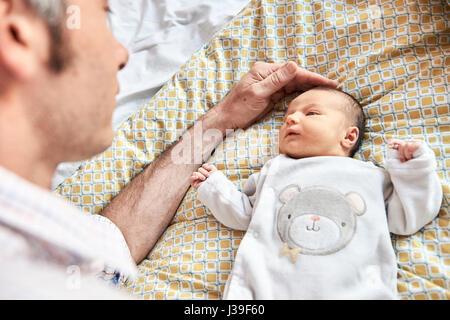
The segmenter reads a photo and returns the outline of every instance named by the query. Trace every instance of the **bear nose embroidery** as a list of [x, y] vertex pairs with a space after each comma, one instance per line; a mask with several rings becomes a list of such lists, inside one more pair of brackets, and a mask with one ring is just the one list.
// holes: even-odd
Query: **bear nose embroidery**
[[320, 218], [316, 216], [312, 216], [311, 219], [313, 222], [312, 227], [308, 226], [306, 226], [306, 230], [310, 231], [314, 231], [316, 232], [320, 230], [320, 227], [318, 226], [316, 226], [316, 222], [320, 220]]

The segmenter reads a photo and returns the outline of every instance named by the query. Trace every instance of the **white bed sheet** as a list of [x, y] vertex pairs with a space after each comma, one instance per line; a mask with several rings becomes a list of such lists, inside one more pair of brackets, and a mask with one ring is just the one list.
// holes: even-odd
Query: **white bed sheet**
[[[128, 49], [130, 56], [127, 65], [119, 74], [120, 93], [117, 97], [117, 106], [113, 119], [113, 125], [116, 130], [126, 120], [148, 102], [185, 62], [223, 26], [231, 20], [251, 0], [110, 0], [111, 13], [110, 18], [112, 32], [119, 41]], [[82, 162], [64, 163], [59, 165], [52, 181], [52, 187], [55, 188], [76, 170]]]

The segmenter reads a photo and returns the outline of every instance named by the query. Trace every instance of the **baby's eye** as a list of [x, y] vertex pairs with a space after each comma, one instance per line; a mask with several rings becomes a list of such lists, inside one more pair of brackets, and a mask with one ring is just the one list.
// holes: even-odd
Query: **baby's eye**
[[318, 115], [318, 113], [313, 111], [309, 111], [309, 113], [308, 111], [306, 115], [309, 116]]

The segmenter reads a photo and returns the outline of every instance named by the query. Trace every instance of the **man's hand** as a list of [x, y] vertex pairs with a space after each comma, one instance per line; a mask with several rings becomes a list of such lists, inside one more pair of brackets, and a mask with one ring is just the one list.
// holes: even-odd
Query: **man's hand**
[[246, 128], [254, 122], [260, 119], [272, 109], [275, 103], [289, 94], [296, 91], [305, 91], [317, 86], [322, 86], [337, 87], [338, 82], [333, 80], [328, 79], [320, 75], [303, 69], [297, 66], [295, 62], [290, 61], [286, 63], [274, 63], [256, 62], [249, 72], [243, 76], [239, 82], [216, 108], [223, 118], [225, 129], [229, 129]]
[[398, 151], [400, 161], [403, 162], [407, 161], [413, 158], [413, 155], [416, 150], [421, 146], [422, 142], [413, 140], [409, 141], [398, 139], [392, 139], [388, 141], [388, 146]]

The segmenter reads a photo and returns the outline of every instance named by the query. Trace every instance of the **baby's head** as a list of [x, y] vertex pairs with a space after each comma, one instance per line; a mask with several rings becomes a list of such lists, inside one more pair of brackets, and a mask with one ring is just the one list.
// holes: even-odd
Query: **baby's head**
[[301, 94], [290, 103], [279, 133], [279, 147], [281, 153], [293, 158], [301, 158], [319, 156], [341, 156], [352, 157], [361, 145], [365, 124], [365, 117], [361, 106], [358, 101], [348, 94], [342, 91], [326, 87], [316, 87]]

